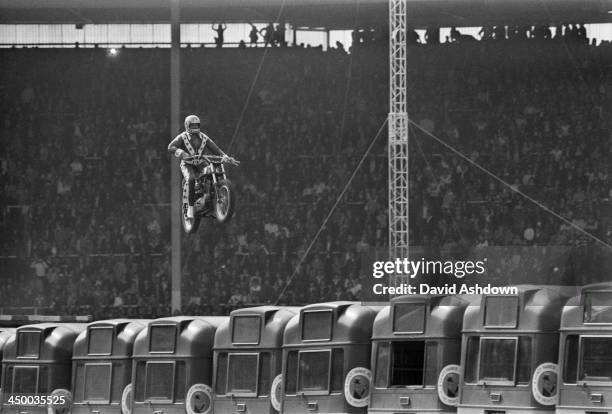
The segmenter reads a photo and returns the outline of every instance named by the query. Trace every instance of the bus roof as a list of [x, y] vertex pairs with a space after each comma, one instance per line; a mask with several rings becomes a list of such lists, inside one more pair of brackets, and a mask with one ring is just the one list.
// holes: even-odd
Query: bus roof
[[65, 363], [71, 361], [73, 350], [73, 345], [77, 335], [86, 328], [86, 324], [40, 323], [42, 324], [27, 325], [17, 328], [14, 333], [6, 341], [3, 352], [3, 362], [19, 362], [19, 363], [36, 361], [37, 362]]
[[363, 306], [357, 302], [329, 302], [327, 303], [314, 304], [303, 307], [287, 324], [284, 335], [284, 346], [308, 345], [319, 346], [331, 343], [337, 344], [360, 343], [366, 343], [370, 342], [373, 322], [380, 307]]
[[86, 329], [79, 334], [74, 344], [73, 358], [78, 359], [78, 358], [107, 357], [110, 355], [116, 355], [128, 357], [132, 355], [133, 347], [134, 342], [138, 333], [147, 327], [149, 320], [112, 319], [114, 320], [104, 320], [98, 321], [88, 324]]
[[[215, 349], [220, 349], [237, 348], [244, 349], [245, 347], [256, 348], [281, 348], [283, 343], [283, 336], [285, 328], [290, 319], [298, 313], [300, 309], [299, 307], [260, 306], [260, 307], [245, 308], [232, 311], [230, 315], [230, 319], [221, 325], [217, 330], [215, 337]], [[248, 327], [257, 328], [259, 329], [248, 329]]]
[[560, 324], [560, 317], [562, 309], [568, 299], [575, 291], [576, 287], [558, 286], [528, 285], [518, 285], [518, 295], [483, 295], [470, 304], [464, 314], [463, 327], [463, 332], [518, 331], [558, 331]]
[[[464, 312], [473, 297], [458, 295], [449, 296], [437, 295], [406, 295], [391, 299], [389, 306], [384, 307], [376, 317], [373, 328], [373, 339], [392, 339], [412, 337], [426, 337], [435, 338], [456, 337], [460, 336]], [[402, 322], [402, 316], [410, 320]], [[406, 328], [396, 326], [401, 324]]]
[[171, 356], [176, 358], [187, 357], [211, 357], [215, 333], [218, 327], [229, 319], [226, 317], [178, 316], [158, 319], [149, 322], [147, 328], [140, 331], [134, 343], [133, 358], [151, 358], [160, 357], [167, 358]]
[[4, 329], [0, 330], [0, 355], [1, 357], [4, 346], [8, 340], [13, 334], [14, 336], [14, 329], [10, 328], [6, 329]]

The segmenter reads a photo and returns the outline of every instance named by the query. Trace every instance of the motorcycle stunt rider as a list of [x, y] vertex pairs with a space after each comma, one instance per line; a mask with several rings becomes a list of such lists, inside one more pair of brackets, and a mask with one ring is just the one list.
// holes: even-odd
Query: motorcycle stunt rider
[[194, 219], [195, 189], [195, 180], [205, 167], [205, 163], [201, 164], [197, 166], [185, 163], [185, 159], [189, 157], [204, 154], [204, 150], [208, 150], [215, 155], [222, 156], [222, 162], [232, 162], [233, 158], [224, 153], [207, 135], [200, 131], [200, 120], [198, 116], [194, 115], [190, 115], [185, 118], [184, 125], [186, 130], [175, 137], [168, 146], [168, 151], [181, 160], [180, 166], [184, 179], [188, 186], [188, 203], [187, 218]]

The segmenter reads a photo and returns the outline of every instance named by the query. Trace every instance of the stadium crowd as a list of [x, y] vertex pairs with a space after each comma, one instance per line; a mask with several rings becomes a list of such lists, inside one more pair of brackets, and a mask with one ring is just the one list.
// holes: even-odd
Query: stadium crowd
[[[231, 224], [203, 223], [197, 235], [183, 238], [183, 313], [217, 314], [239, 305], [275, 302], [296, 304], [327, 300], [364, 298], [370, 280], [372, 259], [387, 252], [387, 164], [385, 118], [388, 111], [388, 50], [375, 41], [346, 53], [343, 49], [279, 48], [266, 52], [255, 49], [184, 49], [182, 57], [182, 107], [184, 112], [201, 115], [204, 128], [221, 148], [242, 161], [241, 167], [228, 169], [238, 193], [237, 214]], [[474, 42], [409, 48], [408, 99], [410, 130], [411, 243], [417, 254], [431, 258], [488, 256], [488, 280], [511, 284], [532, 281], [535, 273], [545, 282], [581, 284], [602, 279], [601, 269], [612, 269], [612, 234], [611, 135], [612, 46], [544, 39], [531, 42]], [[123, 49], [113, 58], [100, 49], [48, 50], [1, 50], [1, 165], [0, 268], [3, 286], [0, 290], [0, 307], [31, 306], [53, 313], [91, 313], [99, 317], [153, 317], [170, 313], [170, 161], [165, 147], [175, 132], [169, 128], [168, 49]], [[346, 193], [327, 221], [328, 213], [346, 186]]]

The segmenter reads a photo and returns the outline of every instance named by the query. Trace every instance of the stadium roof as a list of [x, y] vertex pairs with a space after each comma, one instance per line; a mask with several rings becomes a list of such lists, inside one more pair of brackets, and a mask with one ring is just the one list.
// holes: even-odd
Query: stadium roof
[[[186, 23], [193, 22], [254, 22], [287, 21], [298, 27], [324, 27], [332, 29], [349, 29], [356, 27], [388, 25], [388, 0], [181, 0], [181, 21]], [[407, 0], [409, 24], [415, 27], [423, 27], [428, 25], [447, 26], [479, 26], [483, 24], [491, 24], [521, 22], [529, 23], [543, 22], [556, 23], [561, 21], [591, 23], [601, 23], [612, 22], [612, 0]], [[168, 23], [170, 14], [169, 10], [170, 0], [0, 0], [0, 23], [57, 23], [80, 24], [122, 23]]]

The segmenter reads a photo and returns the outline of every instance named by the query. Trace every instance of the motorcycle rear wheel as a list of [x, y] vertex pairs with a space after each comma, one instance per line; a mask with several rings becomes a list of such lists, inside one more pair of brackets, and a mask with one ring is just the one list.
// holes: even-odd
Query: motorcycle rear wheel
[[197, 212], [192, 220], [187, 217], [188, 199], [188, 187], [184, 179], [182, 181], [182, 186], [183, 190], [182, 193], [181, 216], [181, 221], [184, 231], [188, 234], [192, 234], [196, 233], [199, 227], [200, 221], [200, 217], [198, 217]]
[[214, 206], [214, 213], [218, 222], [225, 223], [231, 219], [234, 213], [235, 203], [232, 181], [225, 179], [220, 181], [219, 181], [216, 187], [216, 193], [213, 200]]

